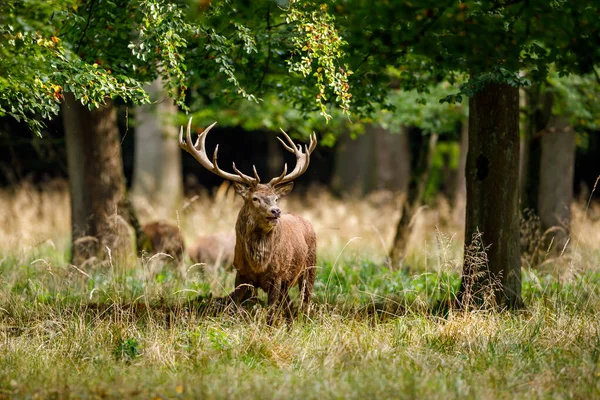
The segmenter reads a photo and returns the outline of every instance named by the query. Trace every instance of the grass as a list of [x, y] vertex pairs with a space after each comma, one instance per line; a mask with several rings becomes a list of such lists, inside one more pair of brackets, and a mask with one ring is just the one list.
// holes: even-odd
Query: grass
[[[305, 398], [600, 398], [600, 386], [600, 222], [593, 220], [594, 211], [575, 207], [572, 249], [560, 259], [546, 258], [542, 266], [523, 268], [523, 296], [528, 309], [517, 313], [476, 310], [458, 313], [443, 306], [458, 290], [460, 265], [460, 230], [442, 208], [426, 210], [416, 223], [409, 260], [411, 270], [389, 270], [382, 255], [391, 238], [397, 198], [339, 201], [322, 192], [314, 201], [291, 197], [285, 207], [308, 217], [314, 224], [319, 238], [319, 267], [311, 314], [291, 324], [266, 325], [266, 310], [260, 305], [240, 310], [216, 308], [212, 296], [221, 296], [233, 288], [233, 276], [221, 270], [209, 275], [197, 268], [177, 270], [151, 267], [147, 261], [134, 259], [99, 269], [78, 270], [67, 263], [68, 224], [67, 199], [61, 188], [39, 192], [26, 186], [0, 194], [0, 206], [15, 210], [0, 223], [0, 398]], [[194, 237], [193, 226], [203, 226], [208, 232], [226, 229], [237, 201], [225, 198], [210, 207], [209, 198], [200, 196], [181, 213], [182, 228], [188, 237]]]

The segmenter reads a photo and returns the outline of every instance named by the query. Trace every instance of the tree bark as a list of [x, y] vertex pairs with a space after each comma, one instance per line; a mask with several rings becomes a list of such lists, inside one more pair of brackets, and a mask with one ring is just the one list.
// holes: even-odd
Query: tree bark
[[68, 163], [72, 216], [71, 220], [72, 234], [71, 263], [81, 265], [94, 259], [104, 260], [109, 257], [108, 247], [113, 258], [131, 254], [132, 246], [131, 235], [127, 224], [128, 216], [121, 217], [118, 212], [125, 195], [125, 184], [116, 112], [110, 99], [102, 107], [90, 111], [70, 94], [65, 94], [65, 100], [63, 104], [63, 115]]
[[575, 155], [575, 133], [569, 123], [568, 118], [553, 116], [550, 121], [541, 139], [541, 152], [540, 175], [538, 206], [542, 228], [546, 233], [546, 248], [552, 241], [554, 250], [559, 252], [563, 250], [569, 237], [571, 212], [570, 207], [573, 197], [573, 187]]
[[519, 224], [519, 90], [506, 84], [489, 84], [470, 99], [469, 106], [469, 145], [466, 174], [467, 200], [465, 242], [465, 251], [462, 280], [458, 298], [461, 306], [469, 307], [472, 302], [480, 303], [486, 300], [490, 300], [497, 305], [512, 308], [522, 307]]
[[145, 88], [153, 103], [137, 107], [135, 115], [136, 126], [135, 131], [135, 153], [132, 191], [135, 196], [145, 198], [160, 216], [165, 218], [176, 209], [183, 195], [183, 185], [181, 159], [181, 151], [177, 142], [178, 128], [175, 122], [177, 107], [165, 92], [161, 79], [157, 79]]
[[390, 255], [392, 268], [401, 268], [406, 252], [408, 241], [411, 235], [412, 229], [411, 222], [422, 203], [425, 190], [433, 164], [433, 158], [439, 135], [434, 133], [429, 136], [428, 140], [423, 139], [421, 142], [418, 156], [411, 176], [406, 198], [402, 206], [401, 216], [396, 231], [395, 237], [390, 251]]
[[468, 121], [463, 121], [461, 125], [460, 148], [458, 167], [456, 178], [456, 183], [454, 199], [454, 218], [457, 223], [464, 224], [466, 208], [466, 174], [465, 174], [468, 149], [468, 142], [469, 138], [468, 131]]

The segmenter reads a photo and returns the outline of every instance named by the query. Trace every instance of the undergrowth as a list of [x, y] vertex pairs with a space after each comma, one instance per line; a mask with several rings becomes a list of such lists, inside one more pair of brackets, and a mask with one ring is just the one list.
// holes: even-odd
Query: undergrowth
[[[10, 193], [0, 192], [0, 208], [10, 212], [0, 215], [0, 398], [217, 398], [306, 399], [351, 398], [600, 398], [600, 223], [598, 209], [575, 206], [570, 247], [559, 257], [544, 251], [535, 264], [524, 259], [522, 293], [526, 309], [516, 312], [475, 309], [462, 313], [450, 307], [459, 288], [462, 253], [460, 228], [443, 209], [426, 209], [415, 222], [404, 269], [390, 269], [385, 259], [386, 244], [391, 241], [398, 208], [395, 197], [386, 196], [340, 201], [323, 192], [305, 200], [291, 197], [285, 207], [312, 220], [318, 235], [318, 270], [310, 315], [299, 315], [291, 324], [283, 321], [268, 327], [264, 292], [257, 303], [238, 309], [223, 299], [234, 288], [233, 274], [190, 264], [178, 269], [135, 258], [111, 262], [103, 267], [81, 269], [68, 264], [68, 197], [60, 186], [42, 192], [25, 187]], [[180, 216], [188, 241], [198, 225], [213, 233], [232, 226], [238, 205], [231, 197], [211, 206], [203, 195], [189, 201]]]
[[[451, 270], [420, 271], [390, 270], [384, 263], [346, 257], [320, 261], [311, 314], [299, 316], [295, 322], [267, 326], [264, 303], [241, 309], [210, 306], [219, 303], [202, 271], [181, 272], [167, 267], [152, 271], [141, 265], [117, 265], [101, 270], [81, 271], [65, 263], [64, 255], [51, 249], [31, 257], [5, 256], [0, 263], [0, 395], [21, 398], [241, 398], [414, 398], [533, 398], [590, 398], [600, 396], [600, 273], [596, 270], [564, 277], [533, 270], [524, 271], [523, 296], [528, 309], [517, 313], [476, 310], [463, 313], [439, 306], [455, 296], [460, 282], [458, 272]], [[210, 278], [223, 288], [222, 295], [233, 287], [232, 275], [222, 271]]]

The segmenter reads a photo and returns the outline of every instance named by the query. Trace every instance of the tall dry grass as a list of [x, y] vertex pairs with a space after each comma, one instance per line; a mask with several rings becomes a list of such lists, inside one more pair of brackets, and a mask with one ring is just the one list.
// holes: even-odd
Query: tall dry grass
[[[363, 254], [382, 260], [386, 255], [394, 234], [400, 211], [402, 196], [388, 192], [375, 193], [364, 198], [336, 198], [325, 188], [312, 188], [306, 195], [300, 196], [293, 193], [280, 203], [284, 210], [303, 216], [311, 222], [317, 232], [319, 255], [326, 258], [335, 257], [345, 248], [349, 255]], [[25, 252], [44, 243], [52, 243], [60, 252], [66, 249], [70, 233], [70, 208], [67, 182], [55, 181], [39, 188], [28, 181], [10, 189], [0, 189], [0, 208], [3, 212], [0, 216], [0, 249], [5, 251], [19, 249]], [[142, 222], [154, 220], [156, 215], [171, 215], [172, 222], [180, 226], [188, 243], [199, 235], [233, 231], [238, 212], [242, 204], [241, 200], [228, 185], [224, 185], [213, 193], [203, 191], [183, 201], [180, 209], [175, 212], [154, 209], [142, 199], [135, 200]], [[460, 235], [461, 225], [449, 223], [453, 220], [448, 206], [444, 204], [435, 210], [424, 208], [414, 221], [414, 232], [409, 247], [414, 250], [435, 241], [435, 226], [441, 223], [453, 235]]]
[[[109, 263], [106, 268], [86, 271], [70, 266], [66, 257], [70, 227], [68, 195], [64, 183], [54, 183], [40, 190], [28, 183], [0, 192], [0, 229], [0, 398], [251, 398], [272, 399], [377, 398], [600, 398], [600, 226], [600, 208], [573, 205], [573, 233], [569, 251], [559, 258], [548, 252], [541, 265], [524, 267], [523, 293], [528, 309], [517, 314], [479, 310], [459, 313], [442, 307], [457, 287], [462, 256], [461, 228], [443, 201], [435, 208], [423, 208], [415, 219], [409, 259], [414, 275], [388, 269], [384, 257], [395, 230], [401, 198], [383, 192], [364, 199], [337, 199], [324, 190], [313, 189], [308, 196], [290, 196], [281, 207], [309, 218], [317, 230], [320, 264], [311, 314], [289, 324], [266, 326], [266, 310], [261, 305], [241, 310], [211, 310], [209, 296], [223, 295], [233, 288], [232, 274], [223, 273], [212, 283], [188, 265], [181, 275], [166, 267], [152, 272], [147, 259], [136, 260], [130, 264]], [[198, 234], [232, 230], [241, 201], [223, 188], [214, 195], [203, 193], [188, 200], [179, 213], [179, 223], [188, 241]], [[140, 205], [142, 219], [151, 220], [154, 210]]]

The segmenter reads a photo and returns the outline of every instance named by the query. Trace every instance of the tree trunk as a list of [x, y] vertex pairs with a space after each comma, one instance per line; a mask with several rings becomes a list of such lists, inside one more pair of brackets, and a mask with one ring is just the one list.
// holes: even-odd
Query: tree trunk
[[539, 204], [542, 149], [542, 138], [551, 116], [554, 99], [554, 93], [540, 85], [534, 85], [525, 91], [526, 105], [529, 111], [525, 124], [525, 133], [521, 153], [521, 198], [522, 224], [520, 228], [521, 244], [521, 258], [527, 265], [537, 265], [542, 261], [545, 254], [543, 239], [543, 230], [539, 215]]
[[388, 130], [378, 125], [371, 125], [367, 128], [374, 136], [374, 150], [373, 161], [375, 165], [375, 190], [388, 190], [396, 192], [407, 192], [409, 184], [411, 168], [411, 162], [410, 145], [408, 135], [408, 130], [404, 128], [401, 133], [397, 134], [389, 132]]
[[433, 163], [433, 158], [438, 138], [438, 134], [431, 134], [428, 140], [422, 139], [418, 157], [413, 169], [414, 170], [411, 176], [406, 198], [403, 203], [400, 220], [399, 220], [393, 244], [390, 253], [391, 262], [392, 268], [401, 268], [406, 252], [407, 246], [412, 230], [411, 222], [422, 203], [423, 197], [432, 167]]
[[488, 299], [497, 305], [512, 308], [522, 307], [519, 224], [519, 90], [506, 84], [494, 84], [488, 85], [471, 98], [469, 104], [469, 138], [466, 175], [467, 197], [464, 264], [462, 281], [458, 299], [461, 306], [468, 308], [472, 302], [480, 303]]
[[454, 200], [454, 212], [453, 212], [455, 221], [460, 224], [464, 224], [466, 207], [466, 174], [465, 174], [468, 149], [468, 121], [464, 121], [461, 125], [460, 150], [456, 181]]
[[363, 195], [375, 190], [388, 190], [396, 192], [406, 192], [408, 187], [410, 178], [411, 162], [410, 148], [407, 128], [399, 134], [392, 133], [377, 124], [366, 124], [364, 133], [353, 140], [348, 134], [342, 136], [336, 149], [336, 158], [332, 182], [332, 186], [336, 192]]
[[72, 245], [71, 262], [76, 265], [81, 265], [96, 258], [102, 260], [109, 256], [108, 247], [113, 258], [128, 255], [132, 249], [131, 235], [127, 224], [128, 216], [119, 217], [119, 208], [125, 194], [125, 184], [116, 112], [110, 99], [101, 107], [91, 111], [74, 98], [73, 94], [65, 94], [65, 100], [63, 104], [63, 118], [67, 151], [72, 213]]
[[374, 176], [375, 174], [373, 152], [374, 142], [374, 137], [368, 131], [354, 139], [347, 133], [343, 134], [336, 147], [334, 171], [332, 178], [332, 187], [335, 192], [342, 194], [347, 194], [349, 193], [361, 196], [369, 192], [374, 186]]
[[540, 176], [538, 207], [542, 229], [547, 232], [547, 246], [553, 241], [553, 248], [559, 252], [563, 250], [569, 237], [571, 212], [570, 207], [573, 197], [573, 184], [575, 153], [575, 133], [569, 123], [568, 118], [554, 116], [550, 120], [545, 132], [541, 138], [541, 153]]
[[182, 197], [183, 189], [181, 158], [181, 151], [178, 145], [178, 127], [175, 120], [177, 108], [172, 99], [168, 97], [163, 87], [161, 79], [157, 79], [145, 88], [153, 102], [137, 107], [135, 115], [136, 124], [135, 133], [135, 153], [132, 191], [135, 196], [143, 198], [164, 218], [174, 211]]
[[545, 129], [551, 116], [554, 94], [547, 90], [540, 94], [540, 86], [534, 86], [527, 91], [527, 106], [531, 109], [531, 113], [527, 121], [526, 126], [523, 153], [523, 164], [521, 188], [521, 209], [528, 210], [535, 215], [539, 214], [538, 205], [540, 178], [541, 146], [541, 136], [539, 133]]

